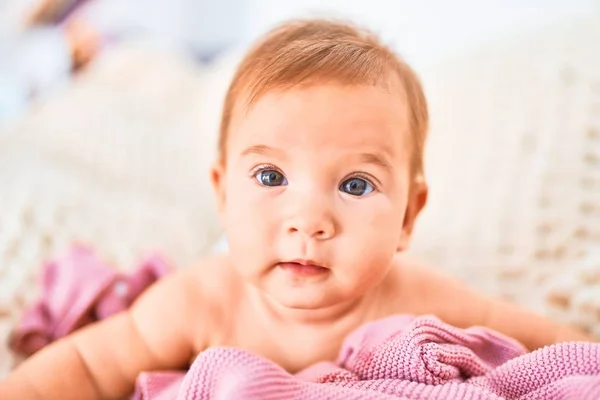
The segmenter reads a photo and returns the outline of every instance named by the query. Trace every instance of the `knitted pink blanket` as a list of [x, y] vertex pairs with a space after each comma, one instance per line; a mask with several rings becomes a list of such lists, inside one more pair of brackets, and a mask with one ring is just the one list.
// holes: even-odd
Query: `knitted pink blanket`
[[343, 345], [338, 360], [334, 363], [319, 363], [295, 375], [291, 375], [272, 362], [242, 350], [230, 348], [211, 348], [199, 355], [187, 373], [168, 372], [143, 374], [139, 377], [135, 399], [147, 400], [186, 399], [337, 399], [341, 400], [362, 399], [559, 399], [600, 400], [600, 344], [572, 342], [554, 345], [529, 353], [516, 341], [481, 327], [463, 330], [446, 324], [434, 317], [393, 316], [364, 326], [349, 336]]
[[[134, 398], [141, 400], [206, 399], [330, 399], [334, 400], [371, 399], [552, 399], [600, 400], [600, 344], [584, 343], [563, 343], [529, 353], [516, 341], [484, 328], [476, 327], [464, 330], [450, 326], [431, 316], [395, 316], [360, 327], [347, 338], [335, 363], [318, 363], [295, 375], [291, 375], [270, 361], [242, 350], [227, 348], [212, 348], [199, 355], [188, 372], [157, 372], [140, 374]], [[49, 343], [97, 319], [101, 319], [125, 308], [149, 285], [172, 269], [162, 258], [155, 256], [143, 261], [133, 274], [126, 276], [119, 274], [87, 248], [76, 247], [64, 257], [47, 264], [44, 270], [42, 297], [26, 315], [11, 339], [13, 348], [29, 355]]]

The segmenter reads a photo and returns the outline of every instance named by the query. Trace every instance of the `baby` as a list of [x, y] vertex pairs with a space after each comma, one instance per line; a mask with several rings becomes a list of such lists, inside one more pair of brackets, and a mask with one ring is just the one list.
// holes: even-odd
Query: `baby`
[[413, 70], [374, 37], [350, 25], [321, 21], [289, 22], [269, 33], [242, 61], [226, 96], [220, 134], [219, 158], [211, 173], [221, 219], [228, 239], [229, 252], [202, 260], [192, 267], [166, 277], [146, 291], [129, 310], [82, 329], [36, 353], [0, 384], [0, 399], [81, 399], [122, 398], [130, 394], [140, 371], [185, 369], [198, 354], [211, 346], [231, 346], [248, 350], [271, 360], [293, 373], [319, 361], [334, 360], [347, 333], [368, 322], [395, 314], [434, 314], [447, 323], [460, 327], [483, 325], [518, 339], [530, 350], [561, 341], [586, 340], [584, 335], [508, 304], [487, 298], [456, 281], [414, 261], [405, 254], [416, 219], [426, 202], [428, 191], [423, 172], [423, 149], [428, 127], [428, 111], [422, 88]]

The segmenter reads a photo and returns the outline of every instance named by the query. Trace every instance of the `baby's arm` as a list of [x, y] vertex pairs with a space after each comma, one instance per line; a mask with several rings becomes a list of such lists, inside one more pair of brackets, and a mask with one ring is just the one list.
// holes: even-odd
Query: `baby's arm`
[[416, 314], [434, 314], [449, 324], [464, 328], [475, 325], [485, 326], [518, 340], [530, 350], [536, 349], [550, 344], [567, 341], [591, 341], [591, 338], [580, 332], [566, 326], [559, 324], [516, 305], [489, 297], [469, 287], [455, 278], [448, 276], [409, 257], [401, 256], [400, 264], [403, 298], [406, 304], [411, 304], [409, 312]]
[[48, 346], [24, 362], [4, 381], [0, 382], [0, 399], [89, 399], [122, 398], [131, 393], [139, 372], [150, 370], [183, 368], [188, 364], [193, 352], [189, 311], [192, 301], [191, 297], [194, 289], [186, 272], [180, 272], [166, 277], [148, 289], [129, 310], [84, 328]]

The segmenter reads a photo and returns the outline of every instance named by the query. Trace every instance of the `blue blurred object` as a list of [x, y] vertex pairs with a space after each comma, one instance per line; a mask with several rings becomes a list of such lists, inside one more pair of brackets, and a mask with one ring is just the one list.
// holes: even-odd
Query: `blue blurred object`
[[[37, 23], [37, 27], [22, 32], [23, 25], [11, 31], [0, 26], [0, 116], [0, 126], [22, 115], [27, 109], [32, 99], [48, 98], [69, 83], [72, 72], [71, 50], [65, 35], [65, 28], [73, 21], [84, 23], [97, 33], [100, 39], [100, 52], [118, 42], [137, 42], [144, 46], [154, 46], [184, 54], [200, 63], [208, 63], [228, 48], [241, 41], [247, 26], [246, 15], [250, 0], [222, 0], [218, 2], [203, 0], [58, 0], [52, 13], [44, 14]], [[34, 7], [35, 0], [30, 0], [29, 8]]]
[[43, 99], [49, 97], [66, 86], [70, 78], [71, 62], [70, 52], [61, 28], [46, 27], [32, 30], [24, 34], [11, 37], [5, 37], [0, 44], [0, 103], [0, 126], [7, 124], [21, 116], [27, 109], [31, 99]]
[[70, 0], [76, 7], [69, 10], [68, 15], [60, 20], [65, 23], [73, 19], [80, 19], [91, 25], [103, 37], [113, 38], [117, 37], [121, 40], [133, 40], [142, 39], [146, 42], [153, 41], [161, 45], [167, 43], [175, 49], [182, 49], [194, 55], [196, 59], [208, 61], [230, 46], [240, 41], [247, 25], [246, 17], [249, 0], [222, 0], [218, 2], [203, 0]]

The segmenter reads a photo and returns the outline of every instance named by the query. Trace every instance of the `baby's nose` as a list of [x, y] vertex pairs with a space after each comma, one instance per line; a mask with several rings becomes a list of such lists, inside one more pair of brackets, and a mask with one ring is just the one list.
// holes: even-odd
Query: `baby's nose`
[[312, 226], [308, 224], [300, 223], [296, 223], [288, 229], [289, 233], [301, 233], [306, 236], [312, 238], [319, 240], [326, 240], [332, 237], [334, 233], [333, 226], [330, 224], [321, 224]]
[[335, 236], [336, 230], [336, 226], [333, 214], [330, 208], [316, 202], [310, 202], [313, 204], [307, 204], [295, 213], [288, 221], [286, 229], [288, 233], [293, 234], [299, 233], [307, 237], [318, 240], [326, 240]]

